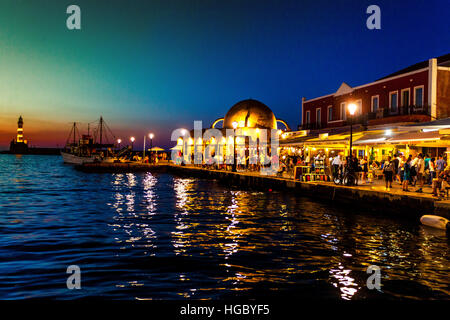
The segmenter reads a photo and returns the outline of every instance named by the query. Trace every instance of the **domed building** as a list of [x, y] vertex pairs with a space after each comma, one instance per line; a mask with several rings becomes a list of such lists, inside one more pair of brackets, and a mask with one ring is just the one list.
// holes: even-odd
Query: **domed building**
[[238, 128], [250, 128], [273, 129], [278, 129], [277, 123], [279, 122], [283, 124], [286, 130], [290, 130], [285, 121], [278, 119], [278, 121], [270, 108], [261, 102], [253, 99], [247, 99], [239, 102], [232, 106], [226, 114], [224, 118], [220, 118], [214, 121], [211, 127], [216, 129], [216, 125], [220, 122], [223, 122], [222, 129], [233, 129], [233, 122], [236, 122]]
[[[250, 142], [247, 129], [256, 129], [257, 136], [256, 141], [258, 145], [271, 149], [272, 130], [276, 130], [276, 134], [279, 135], [284, 131], [291, 131], [286, 122], [280, 119], [276, 119], [275, 115], [269, 107], [261, 102], [253, 99], [247, 99], [234, 104], [229, 110], [224, 117], [214, 121], [210, 128], [221, 131], [221, 136], [212, 136], [205, 138], [204, 134], [208, 129], [205, 128], [201, 130], [201, 136], [196, 135], [195, 130], [183, 130], [182, 136], [177, 139], [177, 145], [171, 149], [181, 152], [183, 158], [186, 163], [193, 163], [197, 164], [204, 163], [206, 147], [209, 147], [209, 152], [222, 164], [230, 158], [237, 158], [235, 163], [248, 164], [250, 158], [254, 163], [258, 162], [264, 156], [256, 146], [250, 145]], [[238, 136], [228, 136], [227, 129], [238, 129]], [[261, 130], [268, 130], [262, 141], [260, 140]], [[219, 122], [222, 122], [222, 127], [216, 127]], [[278, 127], [278, 123], [282, 123], [282, 128]]]

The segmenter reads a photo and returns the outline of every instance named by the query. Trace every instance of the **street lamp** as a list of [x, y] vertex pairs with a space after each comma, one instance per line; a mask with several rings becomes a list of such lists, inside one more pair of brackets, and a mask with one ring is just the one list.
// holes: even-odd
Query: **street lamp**
[[150, 139], [150, 163], [152, 160], [152, 144], [153, 144], [152, 142], [154, 135], [155, 134], [151, 133], [148, 135]]
[[232, 124], [234, 130], [233, 141], [233, 154], [234, 156], [232, 168], [232, 172], [236, 172], [236, 160], [237, 162], [236, 155], [236, 131], [238, 124], [237, 120], [236, 122], [235, 120]]
[[353, 117], [357, 109], [357, 108], [356, 104], [352, 103], [351, 102], [348, 106], [348, 110], [350, 115], [351, 115], [350, 120], [350, 160], [351, 162], [353, 157], [352, 148], [352, 131]]
[[257, 157], [256, 162], [257, 165], [260, 164], [260, 151], [259, 153], [260, 145], [260, 130], [261, 129], [257, 128], [256, 129], [256, 159]]
[[136, 137], [131, 137], [130, 140], [132, 144], [132, 148], [131, 151], [133, 151], [134, 144], [135, 138]]
[[122, 141], [120, 138], [117, 140], [118, 146], [119, 151], [120, 149], [120, 145]]

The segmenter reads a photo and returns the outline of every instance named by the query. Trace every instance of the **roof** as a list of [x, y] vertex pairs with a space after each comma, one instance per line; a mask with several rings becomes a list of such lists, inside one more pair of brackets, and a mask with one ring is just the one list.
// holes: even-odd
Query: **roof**
[[[365, 83], [365, 84], [353, 87], [351, 87], [347, 84], [344, 81], [339, 88], [335, 93], [324, 95], [309, 99], [305, 99], [304, 103], [308, 103], [317, 100], [337, 95], [341, 95], [352, 91], [352, 90], [361, 88], [372, 84], [377, 81], [386, 80], [389, 78], [401, 75], [407, 73], [417, 71], [421, 69], [427, 68], [429, 64], [428, 60], [420, 62], [395, 72], [373, 81]], [[443, 55], [436, 58], [438, 66], [450, 66], [450, 53]]]
[[[377, 80], [376, 81], [388, 78], [417, 70], [428, 67], [429, 62], [427, 60], [420, 62], [400, 70], [381, 78]], [[450, 62], [450, 53], [443, 55], [436, 58], [437, 59], [437, 63], [438, 65], [442, 64], [446, 64], [446, 62]]]

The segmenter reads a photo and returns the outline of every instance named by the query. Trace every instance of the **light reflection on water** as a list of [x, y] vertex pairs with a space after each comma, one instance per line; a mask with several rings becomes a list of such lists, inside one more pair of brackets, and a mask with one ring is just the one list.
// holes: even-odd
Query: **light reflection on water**
[[[0, 298], [57, 297], [68, 299], [87, 296], [118, 298], [160, 299], [249, 297], [330, 298], [334, 299], [395, 298], [449, 298], [449, 243], [445, 233], [424, 228], [413, 222], [368, 214], [354, 209], [348, 210], [314, 202], [291, 193], [259, 192], [225, 187], [216, 182], [178, 177], [167, 174], [83, 174], [61, 164], [58, 157], [0, 157], [0, 165], [15, 169], [0, 171], [0, 225], [3, 231], [0, 235]], [[83, 273], [83, 291], [71, 292], [65, 289], [65, 268], [71, 264], [79, 264]], [[366, 289], [366, 268], [371, 265], [381, 266], [383, 294]]]

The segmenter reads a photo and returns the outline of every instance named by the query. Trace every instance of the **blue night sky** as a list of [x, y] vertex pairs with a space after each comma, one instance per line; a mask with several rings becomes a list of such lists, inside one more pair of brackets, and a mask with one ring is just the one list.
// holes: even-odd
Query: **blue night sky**
[[[293, 129], [300, 123], [300, 103], [302, 95], [309, 98], [335, 92], [343, 80], [352, 86], [369, 82], [414, 63], [450, 52], [450, 2], [446, 0], [372, 1], [311, 1], [190, 0], [176, 1], [119, 1], [103, 0], [87, 1], [1, 0], [0, 8], [0, 146], [6, 146], [13, 137], [18, 114], [23, 114], [25, 121], [25, 135], [37, 145], [63, 145], [70, 127], [70, 122], [79, 121], [82, 125], [103, 115], [117, 136], [126, 139], [132, 134], [138, 138], [151, 131], [155, 133], [154, 145], [170, 146], [170, 132], [177, 127], [191, 128], [194, 120], [203, 120], [206, 127], [214, 120], [224, 115], [233, 104], [243, 99], [254, 98], [268, 105], [278, 118], [285, 119]], [[71, 31], [66, 28], [66, 7], [75, 3], [81, 7], [82, 30]], [[381, 7], [381, 30], [367, 30], [366, 25], [366, 7], [375, 3]]]

